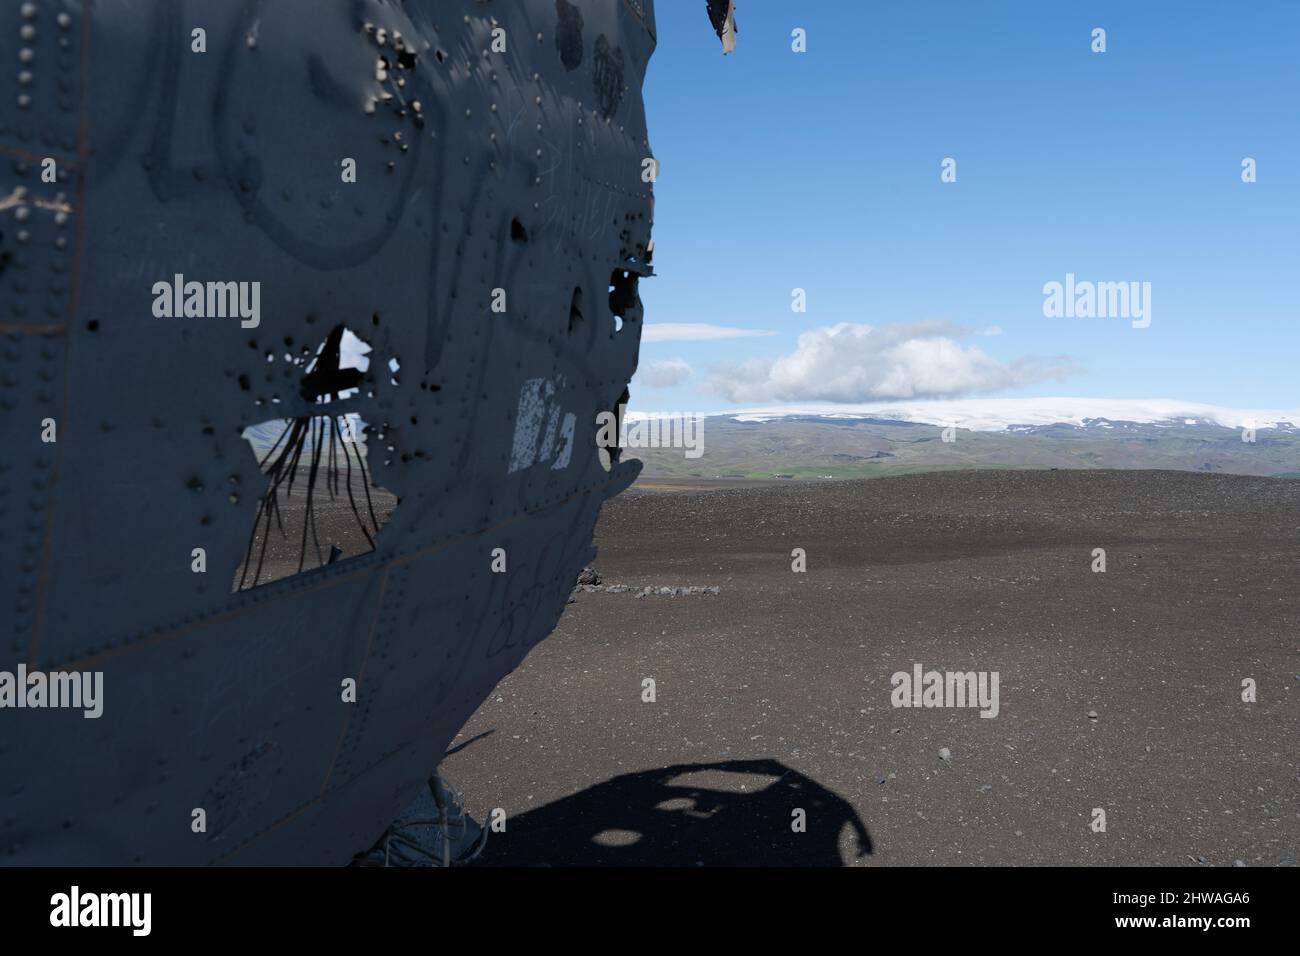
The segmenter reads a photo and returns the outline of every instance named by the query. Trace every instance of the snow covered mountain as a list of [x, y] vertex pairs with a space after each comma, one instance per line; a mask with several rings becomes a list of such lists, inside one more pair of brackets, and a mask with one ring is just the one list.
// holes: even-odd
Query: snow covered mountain
[[1241, 409], [1166, 399], [1128, 400], [1086, 398], [1005, 398], [876, 403], [859, 405], [817, 404], [766, 407], [719, 413], [740, 422], [766, 422], [782, 418], [802, 418], [897, 421], [981, 431], [1016, 431], [1061, 424], [1079, 427], [1107, 428], [1122, 423], [1144, 424], [1213, 425], [1235, 429], [1242, 428], [1295, 430], [1300, 427], [1300, 409]]
[[1022, 468], [1161, 469], [1300, 478], [1300, 410], [1233, 408], [1172, 400], [1118, 400], [1079, 398], [1027, 398], [872, 403], [860, 405], [816, 404], [754, 408], [716, 413], [705, 417], [701, 445], [704, 454], [689, 458], [677, 447], [629, 447], [629, 454], [644, 461], [646, 479], [854, 478], [950, 469]]

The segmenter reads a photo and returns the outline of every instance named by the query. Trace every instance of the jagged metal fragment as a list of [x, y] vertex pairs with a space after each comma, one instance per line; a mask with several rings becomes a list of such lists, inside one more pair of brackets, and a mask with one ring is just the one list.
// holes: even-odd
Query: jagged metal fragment
[[736, 44], [736, 36], [738, 29], [735, 19], [735, 7], [734, 0], [707, 0], [707, 8], [710, 21], [722, 44], [724, 55], [734, 51]]

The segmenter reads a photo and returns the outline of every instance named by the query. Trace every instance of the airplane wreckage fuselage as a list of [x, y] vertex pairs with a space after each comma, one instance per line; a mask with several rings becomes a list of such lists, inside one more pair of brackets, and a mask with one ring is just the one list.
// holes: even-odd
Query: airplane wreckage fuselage
[[[0, 859], [11, 864], [341, 864], [371, 844], [423, 786], [458, 729], [489, 692], [557, 622], [579, 570], [593, 558], [593, 528], [602, 502], [632, 483], [640, 464], [603, 459], [594, 439], [598, 413], [619, 407], [636, 366], [642, 314], [636, 282], [651, 272], [652, 164], [640, 89], [655, 37], [652, 0], [294, 0], [96, 0], [5, 4], [0, 60], [20, 71], [18, 94], [0, 103], [0, 617], [0, 673], [28, 675], [0, 689]], [[102, 675], [95, 715], [70, 701], [81, 674]], [[67, 700], [30, 695], [33, 672]]]

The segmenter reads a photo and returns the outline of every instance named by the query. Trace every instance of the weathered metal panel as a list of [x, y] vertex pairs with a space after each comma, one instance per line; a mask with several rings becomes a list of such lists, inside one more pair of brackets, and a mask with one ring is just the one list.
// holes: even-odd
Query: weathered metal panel
[[[421, 786], [467, 714], [557, 621], [577, 572], [589, 558], [599, 505], [635, 477], [636, 462], [603, 468], [595, 445], [596, 413], [616, 407], [636, 366], [641, 314], [635, 279], [647, 275], [653, 200], [641, 166], [650, 155], [640, 88], [655, 36], [649, 0], [305, 0], [211, 4], [205, 0], [44, 0], [0, 10], [0, 63], [31, 66], [25, 91], [0, 106], [0, 305], [0, 601], [4, 601], [0, 670], [103, 672], [104, 715], [91, 721], [72, 711], [0, 709], [0, 858], [17, 863], [343, 862], [367, 846]], [[233, 591], [269, 483], [243, 430], [275, 418], [348, 414], [367, 421], [366, 459], [373, 485], [397, 498], [370, 551]], [[306, 365], [334, 327], [344, 325], [372, 348], [359, 395], [314, 404], [303, 397]], [[187, 282], [258, 284], [258, 316], [158, 316], [155, 285], [179, 275]], [[341, 681], [358, 680], [357, 703], [341, 701]], [[207, 832], [192, 832], [192, 809], [206, 809]], [[496, 547], [507, 550], [507, 571], [490, 570]], [[42, 442], [43, 419], [57, 422], [57, 442]], [[56, 182], [43, 182], [44, 159], [55, 160]], [[344, 182], [343, 161], [355, 160], [356, 182]], [[206, 572], [192, 570], [195, 548], [205, 552]]]

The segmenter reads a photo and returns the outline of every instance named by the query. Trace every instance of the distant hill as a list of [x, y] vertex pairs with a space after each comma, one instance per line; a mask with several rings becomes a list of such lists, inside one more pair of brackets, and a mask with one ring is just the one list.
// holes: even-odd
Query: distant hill
[[[704, 456], [687, 460], [680, 449], [628, 449], [627, 455], [644, 461], [646, 478], [857, 478], [952, 469], [1159, 469], [1300, 478], [1300, 412], [1252, 412], [1170, 402], [1118, 402], [1047, 399], [920, 403], [902, 405], [753, 410], [706, 417], [704, 427]], [[1254, 442], [1243, 441], [1243, 426], [1254, 427]], [[943, 441], [945, 426], [951, 427], [952, 442]], [[1089, 415], [1094, 410], [1131, 418]]]
[[[291, 423], [291, 419], [278, 418], [270, 420], [247, 427], [242, 434], [260, 460], [265, 458], [272, 450], [282, 448], [281, 440], [284, 433]], [[353, 439], [352, 446], [363, 455], [367, 455], [367, 450], [365, 425], [355, 413], [344, 416], [350, 423], [350, 435]], [[308, 462], [315, 445], [315, 437], [319, 419], [314, 419], [310, 429], [305, 432], [302, 444], [303, 452]], [[334, 440], [336, 451], [340, 443], [337, 436]], [[322, 449], [326, 449], [329, 441], [322, 441]], [[330, 432], [325, 431], [326, 438], [330, 437]]]

